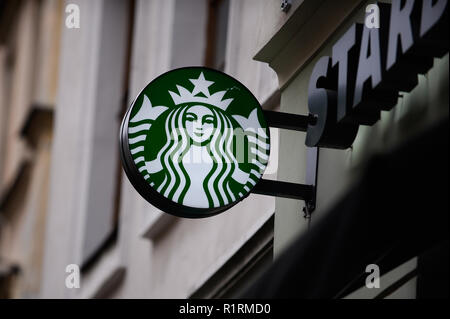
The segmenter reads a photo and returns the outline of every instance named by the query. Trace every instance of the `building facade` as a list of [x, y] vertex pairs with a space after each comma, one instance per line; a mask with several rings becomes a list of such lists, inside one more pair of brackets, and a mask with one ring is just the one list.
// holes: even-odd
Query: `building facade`
[[[361, 126], [352, 147], [343, 150], [319, 148], [316, 183], [317, 201], [314, 214], [304, 217], [304, 201], [253, 194], [223, 214], [199, 220], [177, 218], [160, 211], [145, 201], [131, 185], [121, 167], [118, 140], [120, 122], [126, 110], [143, 87], [159, 75], [172, 69], [185, 66], [206, 66], [221, 70], [242, 82], [258, 99], [263, 109], [303, 115], [308, 114], [308, 87], [313, 67], [321, 56], [330, 55], [334, 44], [354, 22], [364, 23], [366, 8], [372, 1], [294, 0], [290, 1], [268, 0], [102, 0], [94, 1], [23, 0], [2, 2], [0, 24], [0, 296], [12, 298], [213, 298], [240, 296], [297, 236], [307, 233], [345, 193], [372, 156], [401, 143], [410, 136], [448, 116], [448, 53], [433, 60], [433, 68], [418, 77], [418, 85], [408, 93], [402, 91], [394, 109], [381, 113], [381, 119], [373, 126]], [[309, 149], [305, 145], [305, 133], [271, 127], [271, 157], [264, 178], [299, 183], [308, 179]], [[381, 276], [381, 289], [389, 286], [417, 267], [417, 258], [413, 258]], [[385, 297], [414, 299], [417, 295], [417, 278], [413, 277]], [[68, 265], [80, 266], [80, 288], [71, 289], [66, 286]], [[380, 290], [361, 288], [346, 296], [350, 298], [374, 298]]]

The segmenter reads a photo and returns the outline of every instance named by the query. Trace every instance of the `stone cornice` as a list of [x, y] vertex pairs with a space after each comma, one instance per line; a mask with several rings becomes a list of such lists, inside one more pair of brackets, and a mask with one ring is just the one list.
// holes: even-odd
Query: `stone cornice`
[[290, 18], [268, 42], [258, 51], [254, 57], [255, 60], [268, 63], [271, 68], [276, 72], [278, 76], [280, 89], [283, 89], [289, 82], [319, 50], [333, 34], [349, 15], [364, 2], [360, 0], [346, 0], [338, 1], [328, 0], [318, 1], [306, 0], [293, 12]]

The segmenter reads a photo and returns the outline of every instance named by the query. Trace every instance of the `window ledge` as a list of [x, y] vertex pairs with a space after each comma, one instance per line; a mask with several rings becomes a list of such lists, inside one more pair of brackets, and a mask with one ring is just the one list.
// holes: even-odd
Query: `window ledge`
[[20, 134], [22, 137], [29, 138], [32, 133], [41, 127], [43, 121], [44, 122], [48, 123], [50, 127], [52, 127], [53, 119], [54, 108], [49, 105], [36, 104], [32, 104], [27, 113], [20, 130]]
[[125, 267], [121, 264], [120, 259], [119, 246], [115, 245], [107, 251], [104, 254], [92, 270], [86, 274], [82, 274], [81, 288], [77, 297], [82, 299], [91, 298], [106, 298], [118, 286], [119, 286], [125, 276]]
[[0, 186], [0, 211], [4, 209], [7, 203], [11, 197], [18, 186], [21, 180], [25, 175], [25, 173], [30, 166], [31, 166], [31, 162], [29, 154], [23, 156], [20, 160], [20, 162], [17, 167], [15, 172], [11, 175], [13, 176], [11, 180]]
[[154, 211], [145, 215], [146, 217], [140, 232], [141, 236], [150, 240], [154, 238], [175, 221], [176, 217], [169, 214], [158, 211]]

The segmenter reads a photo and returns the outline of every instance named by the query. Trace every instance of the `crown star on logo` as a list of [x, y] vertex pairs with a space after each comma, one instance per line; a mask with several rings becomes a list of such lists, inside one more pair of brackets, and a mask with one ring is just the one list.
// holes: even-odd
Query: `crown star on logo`
[[[168, 91], [174, 101], [175, 105], [179, 105], [179, 104], [196, 102], [209, 104], [219, 108], [225, 111], [233, 100], [233, 98], [223, 99], [226, 91], [219, 91], [211, 95], [209, 91], [209, 87], [215, 82], [209, 81], [205, 79], [203, 72], [202, 71], [197, 79], [189, 79], [194, 86], [194, 88], [192, 92], [181, 86], [176, 84], [178, 90], [178, 94], [172, 91]], [[205, 96], [197, 96], [200, 92]]]

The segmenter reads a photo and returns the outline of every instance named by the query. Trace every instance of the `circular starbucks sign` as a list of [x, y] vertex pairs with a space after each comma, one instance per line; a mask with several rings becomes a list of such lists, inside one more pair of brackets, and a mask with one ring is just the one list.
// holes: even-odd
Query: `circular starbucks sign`
[[188, 67], [170, 71], [155, 79], [142, 90], [126, 113], [121, 126], [120, 139], [122, 163], [129, 179], [138, 192], [150, 203], [167, 213], [182, 217], [207, 217], [221, 212], [229, 208], [247, 196], [261, 177], [267, 165], [270, 149], [270, 141], [269, 130], [260, 105], [248, 89], [235, 79], [219, 71], [201, 67]]

